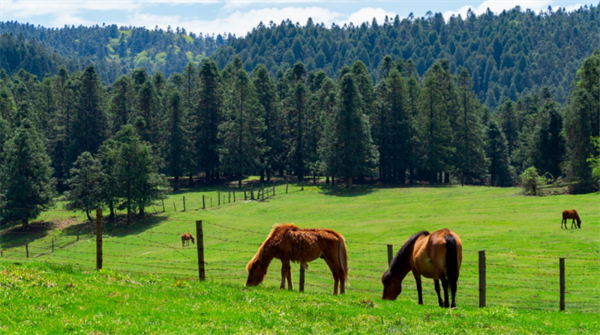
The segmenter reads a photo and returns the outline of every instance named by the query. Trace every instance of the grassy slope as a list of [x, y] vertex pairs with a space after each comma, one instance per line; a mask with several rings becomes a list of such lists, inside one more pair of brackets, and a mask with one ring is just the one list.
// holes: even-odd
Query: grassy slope
[[407, 300], [393, 302], [383, 301], [364, 294], [352, 292], [345, 296], [339, 297], [315, 293], [300, 294], [271, 288], [245, 288], [232, 284], [189, 282], [151, 276], [130, 275], [109, 271], [83, 273], [69, 268], [40, 264], [10, 266], [0, 265], [0, 333], [120, 333], [151, 334], [174, 333], [182, 334], [207, 333], [382, 333], [499, 334], [522, 333], [594, 333], [600, 325], [598, 319], [577, 313], [513, 310], [505, 307], [441, 309], [432, 305], [418, 306]]
[[[206, 295], [208, 305], [241, 307], [229, 297], [250, 294], [257, 297], [252, 305], [259, 311], [271, 310], [261, 300], [276, 301], [283, 311], [289, 304], [309, 298], [278, 290], [279, 263], [275, 260], [263, 288], [244, 290], [245, 265], [275, 222], [293, 222], [302, 227], [326, 227], [340, 231], [348, 241], [351, 286], [349, 298], [333, 298], [323, 293], [332, 291], [332, 281], [323, 261], [312, 262], [307, 275], [307, 295], [315, 303], [299, 303], [290, 319], [283, 318], [253, 319], [249, 322], [222, 315], [208, 323], [210, 328], [218, 330], [224, 324], [232, 331], [280, 330], [290, 328], [288, 321], [325, 330], [323, 324], [351, 315], [358, 328], [349, 331], [389, 330], [403, 316], [410, 327], [398, 323], [399, 330], [444, 332], [444, 325], [449, 322], [477, 332], [492, 324], [499, 333], [533, 331], [538, 328], [552, 333], [558, 330], [597, 329], [600, 294], [598, 258], [600, 237], [598, 194], [574, 196], [522, 197], [518, 190], [476, 187], [375, 189], [362, 189], [349, 193], [341, 191], [332, 193], [316, 187], [308, 187], [302, 192], [290, 186], [290, 195], [283, 195], [285, 188], [278, 188], [276, 198], [263, 202], [237, 203], [200, 211], [203, 194], [215, 197], [215, 193], [182, 192], [166, 202], [168, 211], [129, 226], [106, 227], [104, 269], [151, 272], [167, 277], [195, 277], [196, 248], [181, 248], [179, 233], [195, 230], [194, 221], [202, 218], [204, 225], [208, 279], [214, 282], [226, 282], [226, 286], [189, 283], [195, 288], [176, 297], [165, 292], [164, 299], [183, 299], [200, 287], [220, 293]], [[432, 281], [424, 281], [425, 307], [417, 307], [413, 278], [408, 277], [399, 301], [387, 303], [380, 300], [381, 288], [379, 278], [387, 266], [386, 244], [393, 244], [396, 251], [413, 232], [425, 229], [432, 231], [446, 226], [460, 234], [464, 247], [464, 261], [461, 274], [457, 304], [465, 310], [446, 312], [436, 309]], [[12, 235], [10, 242], [4, 237], [5, 259], [24, 259], [23, 240], [30, 238], [30, 248], [35, 255], [47, 252], [53, 233], [58, 245], [73, 244], [33, 259], [71, 264], [76, 263], [86, 269], [94, 268], [95, 248], [92, 236], [85, 236], [74, 244], [74, 230], [55, 232], [39, 238]], [[477, 250], [486, 250], [488, 263], [488, 310], [473, 309], [477, 304]], [[558, 257], [567, 257], [567, 309], [575, 314], [532, 310], [556, 311], [558, 306]], [[578, 209], [583, 221], [581, 230], [560, 230], [560, 211], [569, 208]], [[310, 311], [339, 302], [344, 307], [326, 308], [332, 316], [312, 315]], [[44, 220], [66, 219], [71, 213], [56, 211], [45, 214]], [[181, 213], [181, 196], [185, 196], [188, 210]], [[144, 292], [151, 292], [153, 285], [137, 292], [142, 302]], [[376, 308], [360, 308], [360, 300]], [[494, 310], [503, 321], [495, 324]], [[178, 212], [173, 211], [172, 201], [177, 201]], [[417, 322], [428, 318], [435, 321], [421, 324]], [[114, 328], [135, 333], [134, 328]], [[148, 293], [147, 300], [161, 298]], [[140, 306], [146, 314], [152, 312], [146, 307]], [[191, 299], [197, 303], [205, 299]], [[345, 323], [344, 330], [353, 323]], [[145, 306], [156, 305], [149, 301]]]

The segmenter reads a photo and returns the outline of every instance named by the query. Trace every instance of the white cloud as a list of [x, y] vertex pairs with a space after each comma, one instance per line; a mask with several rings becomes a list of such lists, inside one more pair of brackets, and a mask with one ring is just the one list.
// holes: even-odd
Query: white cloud
[[376, 18], [379, 24], [383, 23], [386, 15], [393, 20], [397, 13], [389, 12], [381, 8], [366, 7], [361, 9], [356, 12], [352, 13], [344, 22], [351, 22], [355, 25], [359, 25], [365, 22], [371, 23], [374, 17]]
[[137, 12], [129, 17], [127, 25], [140, 26], [144, 26], [150, 29], [156, 27], [165, 28], [170, 25], [173, 27], [182, 27], [189, 31], [197, 33], [214, 33], [216, 34], [226, 32], [234, 34], [238, 36], [244, 36], [262, 21], [266, 25], [271, 21], [278, 23], [289, 18], [294, 23], [298, 22], [303, 25], [307, 22], [308, 18], [312, 18], [315, 23], [325, 23], [327, 26], [336, 21], [341, 21], [345, 16], [341, 14], [321, 7], [310, 7], [306, 8], [298, 7], [286, 7], [281, 9], [275, 8], [265, 8], [246, 11], [236, 11], [226, 16], [210, 20], [192, 20], [183, 18], [179, 16], [167, 16], [141, 13]]
[[511, 9], [517, 6], [521, 6], [521, 10], [530, 9], [538, 13], [541, 10], [546, 10], [548, 6], [552, 5], [553, 1], [551, 0], [525, 0], [521, 1], [507, 0], [486, 0], [476, 7], [472, 6], [464, 6], [456, 11], [447, 11], [443, 13], [444, 19], [449, 19], [453, 15], [461, 15], [464, 19], [469, 9], [477, 15], [485, 13], [488, 8], [495, 13], [499, 13], [505, 10]]

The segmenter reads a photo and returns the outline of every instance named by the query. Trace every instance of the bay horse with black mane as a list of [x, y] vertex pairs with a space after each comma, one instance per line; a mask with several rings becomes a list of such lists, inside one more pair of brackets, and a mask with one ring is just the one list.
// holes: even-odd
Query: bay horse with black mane
[[182, 247], [186, 247], [186, 241], [188, 246], [189, 244], [190, 239], [194, 245], [195, 241], [195, 240], [192, 234], [188, 232], [181, 235], [182, 245]]
[[[421, 276], [433, 279], [434, 281], [440, 307], [456, 307], [455, 300], [457, 285], [462, 258], [462, 245], [459, 236], [455, 233], [447, 229], [442, 229], [431, 234], [427, 231], [421, 231], [408, 239], [390, 263], [390, 268], [382, 275], [382, 283], [384, 287], [382, 299], [387, 300], [395, 300], [402, 291], [402, 281], [411, 270], [416, 281], [418, 294], [418, 303], [423, 304], [421, 280]], [[444, 291], [444, 300], [441, 296], [439, 281], [441, 280]], [[449, 285], [452, 296], [452, 303], [449, 305], [448, 289]]]
[[284, 290], [287, 277], [288, 289], [292, 291], [291, 269], [290, 262], [300, 262], [302, 267], [307, 268], [307, 263], [319, 258], [323, 258], [330, 269], [334, 279], [334, 295], [338, 295], [338, 283], [340, 283], [340, 291], [343, 295], [346, 291], [345, 286], [348, 280], [348, 258], [345, 240], [341, 234], [329, 229], [302, 229], [292, 224], [279, 224], [274, 226], [270, 233], [250, 262], [246, 266], [248, 277], [245, 286], [257, 286], [264, 280], [269, 266], [273, 258], [280, 259], [282, 263], [280, 288]]
[[[562, 213], [561, 230], [563, 227], [563, 223], [566, 230], [567, 228], [567, 219], [573, 219], [571, 227], [572, 230], [574, 225], [577, 228], [581, 228], [581, 221], [579, 216], [576, 210], [566, 210]], [[575, 221], [577, 221], [577, 224], [575, 224]]]

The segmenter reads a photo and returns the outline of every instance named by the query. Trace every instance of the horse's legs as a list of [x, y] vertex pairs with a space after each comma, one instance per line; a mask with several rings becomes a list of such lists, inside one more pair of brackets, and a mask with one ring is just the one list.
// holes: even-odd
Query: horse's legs
[[455, 308], [456, 306], [455, 301], [455, 297], [457, 289], [457, 281], [451, 280], [450, 282], [450, 286], [452, 298], [451, 306], [449, 307]]
[[423, 303], [422, 290], [421, 275], [414, 270], [412, 271], [416, 282], [418, 294], [418, 304], [422, 305]]
[[291, 267], [288, 268], [287, 276], [288, 288], [289, 290], [293, 290], [292, 278], [291, 275]]
[[441, 296], [441, 294], [439, 280], [437, 279], [434, 280], [435, 286], [435, 290], [437, 294], [438, 298], [438, 302], [440, 307], [444, 307], [444, 302]]
[[442, 282], [442, 286], [444, 291], [444, 307], [446, 307], [446, 308], [450, 306], [449, 301], [449, 295], [448, 290], [449, 282], [445, 275], [441, 277]]
[[[339, 275], [333, 262], [325, 255], [324, 254], [324, 259], [326, 263], [329, 267], [331, 272], [334, 279], [334, 293], [332, 294], [337, 295], [338, 293], [338, 284], [340, 280], [340, 279]], [[342, 285], [343, 289], [342, 293], [345, 293], [345, 287], [343, 286]], [[344, 279], [344, 277], [342, 277], [342, 282]]]
[[[290, 262], [289, 260], [281, 259], [282, 264], [281, 275], [282, 276], [281, 281], [280, 289], [285, 289], [285, 280], [287, 276], [290, 271]], [[290, 288], [291, 290], [291, 286], [290, 284]]]

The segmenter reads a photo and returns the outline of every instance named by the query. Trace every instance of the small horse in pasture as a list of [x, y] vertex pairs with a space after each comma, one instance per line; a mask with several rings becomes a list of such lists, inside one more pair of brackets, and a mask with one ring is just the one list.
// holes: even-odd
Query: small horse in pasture
[[341, 283], [341, 294], [345, 293], [345, 285], [348, 280], [348, 257], [344, 237], [340, 234], [330, 229], [302, 229], [292, 224], [282, 224], [274, 226], [267, 238], [262, 244], [256, 254], [246, 266], [248, 274], [246, 286], [255, 286], [260, 284], [266, 275], [268, 267], [273, 258], [280, 259], [282, 263], [280, 288], [284, 290], [287, 277], [288, 289], [292, 291], [291, 269], [290, 262], [300, 262], [302, 267], [307, 268], [307, 263], [322, 257], [331, 270], [334, 280], [334, 295], [338, 294], [338, 283]]
[[[566, 210], [562, 212], [561, 230], [563, 227], [563, 223], [566, 230], [567, 228], [567, 219], [573, 219], [571, 227], [572, 230], [574, 225], [576, 229], [577, 228], [581, 228], [581, 221], [579, 216], [576, 210]], [[577, 224], [575, 224], [575, 221], [577, 221]]]
[[[392, 260], [389, 269], [382, 275], [382, 283], [384, 287], [382, 299], [387, 300], [395, 300], [402, 290], [402, 282], [406, 275], [412, 270], [417, 286], [419, 304], [423, 304], [421, 280], [421, 275], [427, 278], [432, 278], [434, 281], [440, 307], [455, 307], [455, 298], [460, 267], [462, 260], [462, 245], [459, 236], [455, 233], [447, 229], [442, 229], [431, 234], [427, 231], [422, 231], [409, 238]], [[441, 279], [444, 292], [444, 299], [441, 298], [439, 280]], [[448, 291], [448, 286], [450, 286], [452, 297], [452, 302], [449, 306]]]
[[191, 240], [194, 245], [195, 241], [194, 236], [190, 233], [189, 232], [181, 235], [182, 245], [182, 247], [186, 247], [186, 241], [188, 246], [189, 246], [189, 241]]

